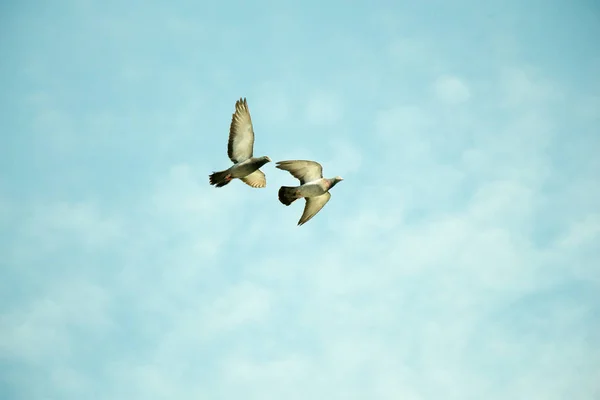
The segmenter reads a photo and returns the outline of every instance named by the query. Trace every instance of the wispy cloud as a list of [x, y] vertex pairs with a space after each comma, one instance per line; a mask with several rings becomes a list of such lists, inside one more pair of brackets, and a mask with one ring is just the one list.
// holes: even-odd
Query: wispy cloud
[[437, 79], [434, 85], [434, 90], [437, 97], [442, 101], [451, 104], [458, 104], [463, 103], [469, 100], [471, 96], [469, 88], [459, 78], [451, 76], [445, 76]]
[[306, 116], [309, 123], [316, 125], [330, 125], [336, 123], [342, 116], [343, 110], [341, 102], [334, 94], [323, 92], [312, 94], [308, 102], [306, 110]]
[[[0, 247], [2, 257], [0, 348], [2, 375], [0, 395], [6, 398], [115, 399], [190, 398], [307, 399], [418, 399], [595, 398], [599, 390], [598, 311], [600, 221], [595, 102], [598, 94], [587, 71], [595, 53], [571, 53], [572, 66], [561, 52], [544, 53], [543, 45], [561, 26], [549, 23], [533, 24], [545, 34], [543, 43], [513, 21], [526, 6], [511, 5], [491, 23], [483, 21], [487, 8], [476, 4], [469, 13], [446, 9], [437, 17], [419, 6], [354, 12], [342, 6], [314, 14], [310, 4], [276, 11], [273, 18], [230, 5], [226, 9], [109, 9], [98, 18], [91, 2], [48, 12], [64, 19], [52, 28], [34, 11], [18, 7], [9, 12], [60, 36], [60, 49], [71, 49], [78, 67], [63, 69], [35, 29], [26, 37], [7, 39], [9, 60], [20, 71], [36, 65], [36, 73], [3, 75], [7, 88], [1, 95], [13, 137], [0, 151]], [[255, 153], [267, 154], [275, 160], [305, 158], [322, 162], [325, 176], [344, 176], [325, 208], [307, 225], [296, 227], [304, 202], [285, 207], [276, 200], [277, 186], [298, 181], [267, 163], [267, 189], [255, 190], [237, 181], [219, 190], [208, 185], [208, 173], [227, 166], [226, 141], [234, 101], [247, 96], [256, 130]], [[81, 35], [105, 47], [82, 46], [69, 23], [88, 23]], [[516, 42], [499, 29], [506, 24], [523, 38]], [[21, 59], [21, 49], [30, 49], [32, 59]], [[579, 30], [570, 38], [587, 40]], [[475, 40], [468, 26], [481, 32]], [[556, 49], [572, 50], [557, 42]]]

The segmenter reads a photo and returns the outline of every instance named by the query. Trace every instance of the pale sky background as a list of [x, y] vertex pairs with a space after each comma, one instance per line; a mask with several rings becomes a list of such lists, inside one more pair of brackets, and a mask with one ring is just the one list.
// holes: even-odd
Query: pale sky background
[[[0, 5], [0, 398], [8, 400], [149, 400], [156, 399], [343, 400], [600, 399], [600, 4], [595, 0], [425, 1], [251, 1], [4, 1]], [[277, 200], [278, 186], [297, 183], [288, 173], [266, 164], [267, 189], [253, 189], [238, 181], [218, 190], [207, 183], [210, 172], [230, 166], [226, 153], [228, 128], [236, 99], [247, 97], [256, 133], [255, 154], [270, 156], [275, 161], [298, 158], [319, 160], [326, 176], [344, 176], [325, 208], [305, 226], [297, 227], [303, 201], [286, 208]]]

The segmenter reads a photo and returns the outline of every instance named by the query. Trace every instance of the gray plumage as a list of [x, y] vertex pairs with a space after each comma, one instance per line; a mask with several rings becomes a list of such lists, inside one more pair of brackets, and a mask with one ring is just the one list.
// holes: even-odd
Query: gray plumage
[[258, 157], [253, 157], [254, 135], [253, 127], [247, 102], [245, 98], [240, 98], [235, 105], [235, 111], [232, 115], [230, 127], [227, 151], [228, 156], [234, 165], [225, 170], [212, 173], [209, 177], [210, 184], [219, 187], [225, 186], [234, 179], [239, 179], [248, 185], [254, 188], [262, 188], [266, 187], [266, 179], [265, 175], [259, 168], [272, 160], [268, 156]]
[[325, 205], [329, 201], [331, 196], [329, 190], [344, 178], [337, 176], [333, 178], [323, 178], [321, 165], [315, 161], [303, 160], [290, 160], [277, 162], [276, 168], [290, 172], [296, 178], [300, 181], [300, 186], [283, 186], [279, 189], [278, 196], [281, 203], [288, 206], [296, 200], [300, 198], [305, 198], [305, 205], [303, 213], [298, 223], [299, 226], [307, 222], [317, 214]]

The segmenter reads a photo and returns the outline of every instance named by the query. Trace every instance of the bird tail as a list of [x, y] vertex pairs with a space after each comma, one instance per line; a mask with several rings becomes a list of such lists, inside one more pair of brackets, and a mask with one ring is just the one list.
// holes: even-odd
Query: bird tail
[[279, 190], [278, 195], [280, 202], [285, 205], [288, 206], [294, 202], [297, 198], [295, 194], [296, 188], [292, 187], [282, 186]]
[[213, 172], [209, 177], [209, 181], [211, 185], [215, 185], [217, 187], [222, 187], [228, 184], [232, 179], [231, 175], [228, 170], [224, 170], [224, 171]]

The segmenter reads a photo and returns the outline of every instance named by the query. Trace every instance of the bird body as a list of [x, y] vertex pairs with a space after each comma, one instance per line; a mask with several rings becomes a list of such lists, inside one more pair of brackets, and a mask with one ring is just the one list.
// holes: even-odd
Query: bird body
[[224, 186], [232, 180], [237, 178], [252, 187], [261, 188], [266, 186], [266, 179], [264, 173], [258, 169], [272, 160], [267, 157], [254, 157], [236, 164], [223, 171], [214, 172], [209, 176], [211, 185], [218, 187]]
[[322, 195], [327, 192], [328, 188], [324, 185], [322, 181], [316, 181], [314, 182], [310, 182], [303, 185], [299, 186], [298, 192], [300, 196], [305, 197], [314, 197]]
[[330, 180], [326, 178], [322, 178], [317, 180], [306, 183], [297, 187], [298, 188], [297, 193], [302, 197], [314, 197], [319, 196], [324, 194], [328, 191], [331, 186]]
[[246, 99], [244, 98], [236, 101], [235, 110], [233, 114], [230, 129], [227, 152], [230, 160], [235, 164], [228, 169], [221, 171], [213, 172], [209, 177], [210, 184], [218, 187], [222, 187], [226, 185], [234, 179], [239, 179], [253, 188], [262, 188], [266, 187], [266, 179], [265, 175], [259, 168], [272, 160], [268, 156], [258, 157], [253, 157], [254, 135], [253, 127]]
[[304, 211], [297, 225], [301, 225], [307, 222], [321, 210], [329, 200], [331, 196], [329, 190], [343, 179], [339, 176], [330, 179], [322, 177], [322, 166], [317, 162], [305, 160], [292, 160], [278, 162], [276, 168], [288, 171], [295, 177], [300, 180], [301, 185], [297, 186], [282, 186], [278, 192], [278, 196], [281, 203], [288, 206], [296, 200], [304, 197], [306, 201]]

